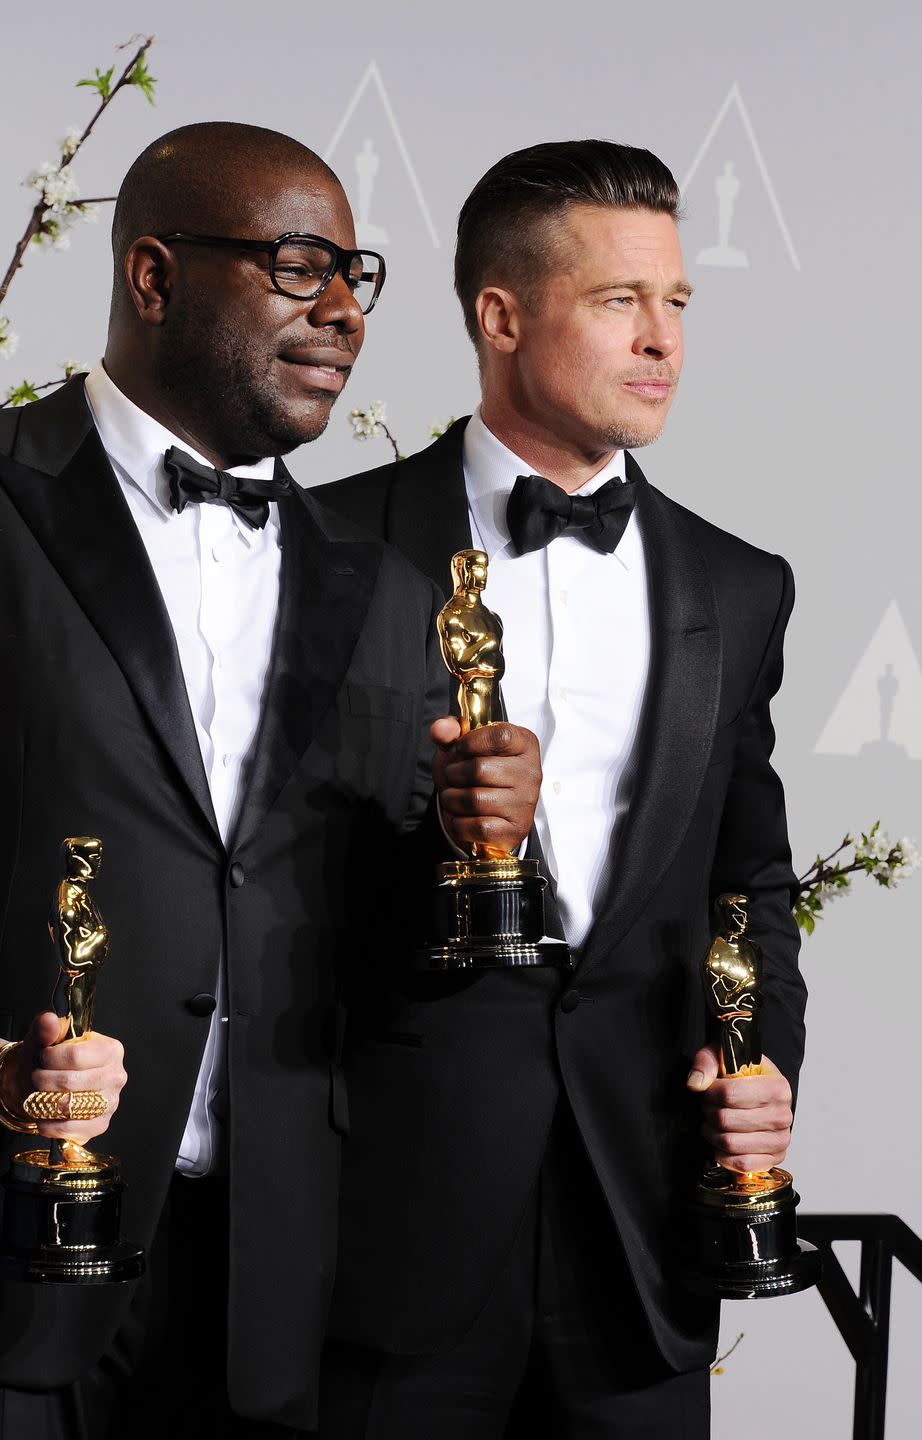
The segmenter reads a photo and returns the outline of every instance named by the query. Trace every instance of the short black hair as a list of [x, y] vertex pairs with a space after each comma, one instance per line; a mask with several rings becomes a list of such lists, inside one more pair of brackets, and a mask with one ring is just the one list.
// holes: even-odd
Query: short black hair
[[455, 288], [463, 310], [467, 330], [476, 346], [480, 338], [474, 302], [491, 278], [517, 287], [525, 304], [532, 304], [535, 284], [546, 271], [554, 248], [549, 243], [548, 222], [565, 214], [572, 206], [585, 204], [626, 209], [645, 209], [665, 213], [678, 222], [682, 195], [669, 168], [648, 150], [598, 139], [541, 143], [512, 153], [499, 160], [476, 184], [459, 213], [455, 261]]

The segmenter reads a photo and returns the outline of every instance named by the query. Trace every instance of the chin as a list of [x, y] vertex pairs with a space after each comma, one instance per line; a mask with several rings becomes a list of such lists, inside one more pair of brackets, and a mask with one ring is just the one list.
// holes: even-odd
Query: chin
[[265, 417], [263, 429], [267, 441], [271, 442], [271, 449], [263, 452], [282, 455], [319, 438], [326, 430], [330, 417], [330, 405], [311, 407], [308, 411], [303, 405], [284, 413], [276, 412]]
[[641, 448], [654, 442], [661, 436], [666, 420], [665, 414], [657, 417], [655, 424], [647, 417], [633, 422], [623, 417], [612, 424], [605, 434], [606, 447], [614, 449], [632, 449]]

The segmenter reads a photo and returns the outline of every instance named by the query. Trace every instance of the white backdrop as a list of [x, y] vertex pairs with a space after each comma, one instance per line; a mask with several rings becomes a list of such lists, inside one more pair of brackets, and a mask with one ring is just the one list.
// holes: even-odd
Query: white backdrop
[[[749, 6], [668, 0], [651, 7], [579, 0], [543, 13], [523, 1], [470, 0], [462, 7], [353, 0], [347, 5], [95, 1], [91, 6], [46, 5], [5, 15], [0, 260], [4, 265], [32, 204], [19, 182], [91, 108], [88, 93], [71, 87], [136, 30], [157, 32], [149, 63], [159, 82], [153, 110], [133, 91], [120, 98], [75, 166], [84, 194], [112, 193], [134, 155], [158, 133], [188, 121], [232, 117], [287, 131], [326, 154], [346, 184], [360, 217], [359, 240], [386, 251], [390, 277], [354, 377], [324, 439], [294, 457], [294, 472], [309, 485], [389, 459], [386, 441], [354, 442], [346, 409], [383, 398], [403, 450], [425, 444], [429, 423], [466, 412], [476, 400], [476, 371], [449, 283], [456, 210], [478, 175], [502, 153], [537, 140], [599, 135], [650, 147], [671, 166], [688, 196], [683, 241], [696, 295], [689, 314], [686, 374], [664, 438], [640, 458], [651, 481], [719, 523], [791, 559], [800, 591], [788, 643], [786, 684], [776, 714], [796, 864], [879, 818], [890, 834], [922, 836], [922, 601], [918, 565], [920, 511], [917, 445], [920, 216], [918, 74], [920, 11], [906, 3]], [[833, 909], [804, 950], [810, 994], [809, 1046], [791, 1163], [808, 1210], [893, 1210], [922, 1233], [922, 1142], [917, 1115], [922, 877], [890, 896], [869, 884]], [[816, 1293], [769, 1304], [725, 1306], [723, 1338], [746, 1337], [714, 1388], [716, 1438], [849, 1437], [853, 1367]], [[17, 356], [0, 364], [0, 385], [48, 378], [61, 357], [97, 358], [103, 346], [109, 287], [108, 224], [77, 227], [68, 254], [30, 253], [6, 309], [22, 339]], [[894, 1293], [888, 1440], [917, 1440], [922, 1412], [918, 1374], [922, 1289], [898, 1273]], [[881, 698], [894, 691], [889, 723]]]

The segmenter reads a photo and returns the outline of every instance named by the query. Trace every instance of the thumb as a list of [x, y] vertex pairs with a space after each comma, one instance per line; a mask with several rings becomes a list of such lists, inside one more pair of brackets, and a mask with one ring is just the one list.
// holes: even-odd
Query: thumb
[[433, 741], [438, 745], [444, 747], [449, 746], [457, 741], [462, 733], [460, 722], [456, 717], [447, 716], [435, 720], [430, 727], [430, 734]]
[[53, 1012], [47, 1011], [36, 1015], [31, 1028], [30, 1041], [37, 1056], [44, 1048], [57, 1044], [67, 1031], [67, 1020], [58, 1016]]
[[687, 1087], [693, 1091], [702, 1092], [708, 1089], [718, 1076], [719, 1068], [717, 1052], [715, 1046], [705, 1046], [700, 1049], [693, 1058], [692, 1065], [686, 1081]]

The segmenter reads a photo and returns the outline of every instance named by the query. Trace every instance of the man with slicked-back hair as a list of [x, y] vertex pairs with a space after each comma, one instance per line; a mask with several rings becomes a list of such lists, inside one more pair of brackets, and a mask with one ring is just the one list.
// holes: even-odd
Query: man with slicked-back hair
[[[428, 805], [434, 765], [445, 831], [453, 842], [519, 843], [530, 828], [539, 775], [535, 739], [514, 726], [460, 739], [434, 637], [439, 595], [395, 550], [324, 511], [294, 484], [279, 457], [320, 435], [357, 356], [385, 275], [381, 256], [356, 250], [352, 215], [336, 175], [299, 141], [254, 126], [220, 123], [187, 126], [155, 141], [130, 168], [117, 201], [113, 228], [114, 284], [105, 359], [47, 399], [0, 417], [0, 664], [6, 685], [0, 724], [0, 1118], [4, 1156], [28, 1145], [27, 1094], [51, 1091], [64, 1118], [75, 1090], [99, 1092], [107, 1112], [94, 1122], [45, 1121], [31, 1130], [84, 1143], [103, 1133], [127, 1180], [124, 1233], [147, 1250], [147, 1276], [124, 1285], [40, 1286], [4, 1281], [0, 1325], [1, 1440], [122, 1440], [129, 1436], [288, 1436], [314, 1433], [318, 1360], [334, 1270], [340, 1146], [349, 1121], [341, 1067], [344, 970], [402, 932], [392, 902], [408, 907], [445, 843]], [[105, 852], [95, 891], [111, 940], [95, 1001], [100, 1034], [57, 1046], [62, 1021], [48, 1009], [58, 963], [43, 931], [63, 837], [98, 836]]]
[[[708, 1369], [716, 1337], [717, 1306], [686, 1293], [676, 1274], [687, 1200], [708, 1150], [731, 1170], [763, 1169], [784, 1159], [803, 1041], [803, 1005], [783, 793], [769, 762], [774, 738], [768, 705], [778, 686], [793, 584], [787, 563], [721, 531], [648, 484], [631, 452], [659, 436], [683, 361], [682, 317], [690, 295], [677, 230], [679, 191], [667, 167], [647, 150], [590, 139], [537, 145], [502, 158], [477, 184], [460, 212], [454, 278], [483, 383], [481, 407], [416, 457], [321, 488], [318, 499], [401, 547], [422, 571], [444, 587], [452, 552], [473, 544], [489, 554], [488, 603], [504, 620], [506, 710], [542, 740], [544, 779], [532, 842], [552, 877], [559, 928], [576, 953], [576, 971], [493, 972], [409, 998], [393, 973], [353, 998], [345, 1049], [353, 1129], [345, 1156], [340, 1251], [326, 1370], [327, 1440], [498, 1440], [505, 1434], [561, 1440], [700, 1440], [709, 1433]], [[763, 1076], [721, 1081], [706, 1035], [699, 967], [709, 942], [713, 897], [728, 889], [749, 895], [752, 932], [764, 947]], [[693, 487], [694, 463], [677, 482], [683, 501]]]

